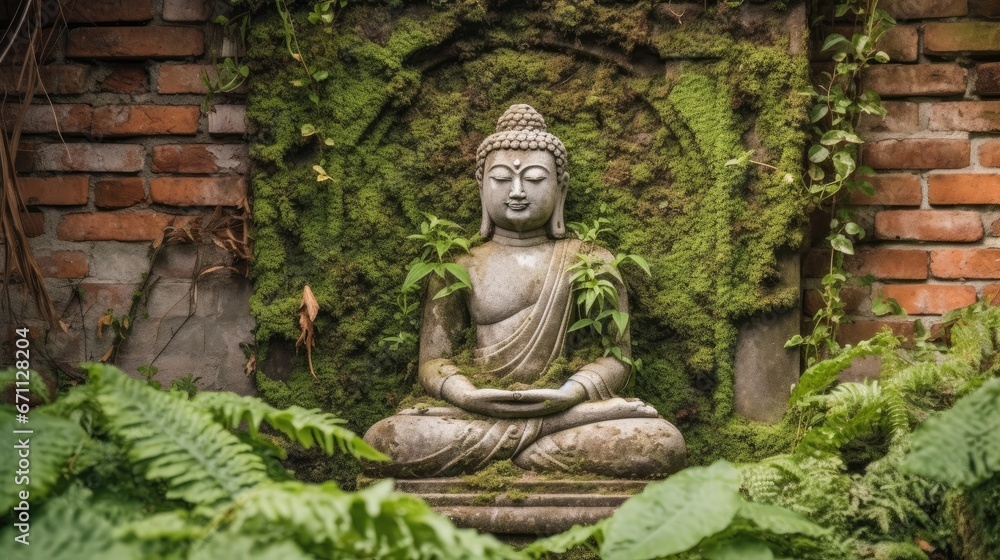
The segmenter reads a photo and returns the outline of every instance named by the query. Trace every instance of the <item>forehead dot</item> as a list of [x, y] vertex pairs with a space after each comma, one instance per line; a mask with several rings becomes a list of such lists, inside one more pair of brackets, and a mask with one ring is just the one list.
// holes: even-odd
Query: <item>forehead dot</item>
[[521, 162], [518, 158], [513, 161], [513, 165], [515, 169], [517, 169], [521, 166]]

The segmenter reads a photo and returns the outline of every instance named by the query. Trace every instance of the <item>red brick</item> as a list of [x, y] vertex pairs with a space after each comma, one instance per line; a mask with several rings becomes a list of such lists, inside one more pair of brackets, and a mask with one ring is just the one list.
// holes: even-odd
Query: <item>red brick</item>
[[86, 23], [99, 22], [120, 22], [147, 21], [152, 19], [152, 0], [71, 0], [64, 10], [68, 22], [82, 22]]
[[[92, 119], [92, 109], [90, 105], [82, 104], [59, 104], [51, 105], [46, 103], [29, 106], [25, 115], [22, 132], [27, 133], [50, 133], [59, 132], [63, 134], [76, 134], [89, 132]], [[6, 126], [12, 126], [21, 109], [20, 105], [9, 105], [4, 108], [3, 115]]]
[[980, 165], [990, 167], [1000, 167], [1000, 139], [991, 139], [983, 142], [979, 147], [979, 161]]
[[43, 277], [49, 278], [72, 279], [76, 279], [85, 278], [88, 273], [88, 266], [86, 256], [84, 253], [77, 251], [55, 251], [47, 255], [37, 255], [36, 259]]
[[192, 56], [201, 56], [204, 52], [204, 34], [202, 30], [184, 27], [147, 26], [149, 27], [82, 27], [69, 30], [65, 56], [72, 58], [93, 58], [148, 59], [180, 58]]
[[207, 21], [212, 14], [212, 9], [206, 0], [164, 0], [163, 11], [162, 17], [166, 21], [180, 21], [184, 22], [203, 21]]
[[877, 248], [865, 248], [857, 250], [856, 255], [845, 257], [845, 264], [848, 271], [857, 276], [871, 275], [882, 280], [917, 280], [926, 279], [928, 275], [927, 266], [927, 252], [920, 250], [890, 249]]
[[977, 296], [975, 287], [964, 285], [924, 285], [888, 285], [883, 288], [883, 295], [888, 298], [895, 298], [907, 314], [940, 314], [975, 303]]
[[[840, 293], [841, 299], [845, 306], [844, 311], [849, 314], [853, 314], [860, 310], [862, 305], [869, 295], [870, 289], [851, 286], [845, 286]], [[803, 296], [803, 310], [806, 315], [811, 317], [820, 309], [824, 307], [821, 294], [817, 289], [806, 290]]]
[[852, 192], [849, 200], [849, 204], [860, 205], [913, 206], [919, 206], [922, 201], [922, 197], [920, 181], [917, 175], [902, 173], [900, 174], [888, 174], [866, 177], [862, 178], [867, 181], [875, 188], [875, 195], [869, 196], [858, 191]]
[[892, 27], [881, 37], [876, 46], [888, 54], [891, 62], [916, 62], [918, 54], [918, 32], [916, 27], [911, 25], [897, 25]]
[[95, 187], [95, 205], [100, 208], [122, 208], [132, 206], [145, 200], [145, 191], [143, 179], [139, 177], [126, 177], [100, 180]]
[[975, 93], [981, 95], [1000, 95], [1000, 62], [980, 63], [976, 68], [976, 76], [974, 88]]
[[150, 185], [150, 194], [153, 202], [177, 206], [237, 206], [245, 200], [247, 193], [247, 187], [245, 179], [239, 176], [227, 177], [164, 177], [151, 180]]
[[925, 54], [943, 54], [958, 53], [985, 54], [1000, 52], [1000, 22], [951, 22], [949, 23], [929, 23], [924, 26], [924, 36], [923, 49]]
[[89, 177], [85, 175], [61, 175], [46, 178], [32, 177], [18, 177], [17, 182], [22, 200], [28, 205], [87, 205], [89, 190]]
[[958, 139], [905, 139], [901, 140], [888, 140], [866, 143], [863, 147], [863, 163], [875, 169], [951, 169], [968, 167], [970, 160], [970, 144], [968, 140]]
[[982, 299], [986, 300], [993, 306], [1000, 305], [1000, 284], [991, 284], [983, 287]]
[[891, 321], [875, 320], [873, 321], [857, 321], [841, 325], [837, 338], [840, 343], [845, 345], [848, 344], [854, 345], [861, 341], [871, 339], [884, 328], [888, 327], [896, 336], [910, 338], [914, 337], [914, 330], [913, 323], [908, 321]]
[[[42, 86], [37, 89], [38, 93], [59, 94], [76, 94], [85, 92], [90, 69], [88, 65], [74, 64], [53, 64], [40, 67], [39, 72]], [[20, 81], [20, 66], [5, 66], [0, 68], [0, 92], [5, 93], [23, 92]]]
[[1000, 3], [995, 0], [968, 0], [969, 15], [975, 17], [1000, 17]]
[[871, 89], [883, 97], [894, 97], [928, 95], [956, 95], [965, 93], [968, 71], [956, 63], [938, 63], [909, 65], [890, 64], [874, 66], [864, 71], [862, 83], [865, 89]]
[[876, 213], [875, 228], [876, 237], [880, 239], [969, 242], [981, 239], [985, 233], [979, 212], [947, 210], [892, 210]]
[[197, 133], [201, 109], [197, 106], [123, 105], [114, 105], [95, 108], [93, 118], [93, 134], [112, 136], [154, 135], [159, 134], [183, 134], [188, 135]]
[[995, 220], [991, 225], [989, 234], [992, 236], [1000, 236], [1000, 220]]
[[968, 11], [967, 0], [883, 0], [879, 4], [879, 8], [884, 9], [895, 19], [911, 19], [940, 18], [966, 15]]
[[1000, 249], [992, 248], [979, 248], [975, 249], [947, 249], [931, 251], [931, 274], [938, 278], [974, 278], [985, 279], [1000, 278]]
[[994, 174], [938, 174], [930, 175], [928, 179], [928, 195], [930, 203], [936, 205], [983, 204], [1000, 204], [1000, 175]]
[[148, 91], [148, 79], [146, 71], [142, 66], [121, 66], [113, 69], [111, 73], [100, 83], [101, 91], [129, 94], [133, 94], [144, 93]]
[[[859, 248], [853, 256], [845, 256], [845, 269], [857, 276], [871, 275], [881, 280], [921, 280], [927, 278], [927, 252], [920, 250], [888, 249], [879, 248]], [[829, 271], [829, 249], [812, 249], [803, 257], [802, 276], [812, 278], [821, 278]]]
[[153, 147], [152, 158], [152, 171], [159, 173], [195, 173], [204, 174], [224, 172], [245, 174], [248, 170], [249, 164], [248, 148], [246, 144], [173, 144]]
[[157, 91], [161, 94], [178, 94], [185, 93], [205, 94], [209, 91], [200, 77], [205, 72], [210, 78], [217, 79], [217, 71], [214, 65], [196, 64], [161, 64], [159, 68], [159, 77], [157, 83]]
[[929, 128], [933, 130], [945, 130], [979, 132], [993, 132], [1000, 131], [1000, 101], [967, 101], [965, 102], [956, 102], [938, 103], [931, 105]]
[[22, 226], [26, 236], [30, 238], [37, 237], [45, 233], [45, 227], [44, 214], [41, 212], [21, 212], [20, 215]]
[[63, 216], [57, 228], [57, 235], [60, 240], [71, 241], [151, 241], [157, 238], [166, 226], [172, 224], [178, 226], [186, 224], [197, 217], [191, 216], [177, 216], [145, 210], [133, 212], [104, 212], [71, 214]]
[[34, 163], [37, 170], [44, 171], [94, 171], [117, 172], [137, 172], [143, 169], [145, 158], [143, 146], [133, 144], [105, 144], [73, 143], [71, 144], [51, 144], [38, 147], [35, 151]]
[[918, 104], [912, 102], [896, 101], [885, 101], [881, 103], [887, 112], [884, 118], [877, 115], [863, 114], [859, 124], [859, 132], [865, 133], [874, 132], [885, 132], [910, 133], [919, 130], [919, 117]]

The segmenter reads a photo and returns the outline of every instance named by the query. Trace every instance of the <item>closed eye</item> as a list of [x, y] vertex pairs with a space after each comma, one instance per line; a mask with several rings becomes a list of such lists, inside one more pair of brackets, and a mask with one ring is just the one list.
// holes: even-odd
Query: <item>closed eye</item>
[[491, 176], [491, 179], [498, 181], [504, 182], [505, 181], [511, 181], [513, 177], [509, 176]]

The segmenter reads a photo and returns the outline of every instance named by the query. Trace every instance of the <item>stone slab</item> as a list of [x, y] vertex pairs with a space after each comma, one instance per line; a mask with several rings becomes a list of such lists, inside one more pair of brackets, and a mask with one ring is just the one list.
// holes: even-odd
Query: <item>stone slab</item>
[[474, 528], [481, 532], [498, 534], [533, 535], [540, 536], [556, 534], [569, 529], [574, 525], [590, 525], [610, 516], [614, 511], [615, 507], [565, 507], [561, 506], [539, 507], [500, 507], [478, 506], [462, 506], [456, 507], [434, 508], [440, 513], [448, 517], [459, 528]]
[[[734, 406], [737, 413], [748, 419], [761, 422], [778, 422], [785, 413], [792, 385], [797, 382], [800, 371], [799, 349], [786, 349], [783, 344], [793, 336], [800, 333], [801, 304], [784, 311], [761, 314], [752, 318], [740, 327], [734, 365]], [[787, 255], [778, 262], [782, 287], [794, 287], [797, 293], [801, 293], [799, 274], [799, 255]]]
[[576, 525], [592, 524], [611, 515], [626, 499], [642, 491], [649, 481], [639, 480], [592, 480], [542, 479], [528, 475], [523, 479], [509, 482], [501, 489], [492, 491], [477, 487], [461, 478], [448, 478], [396, 480], [398, 490], [418, 495], [439, 513], [449, 517], [456, 526], [499, 535], [520, 535], [543, 536], [562, 532]]

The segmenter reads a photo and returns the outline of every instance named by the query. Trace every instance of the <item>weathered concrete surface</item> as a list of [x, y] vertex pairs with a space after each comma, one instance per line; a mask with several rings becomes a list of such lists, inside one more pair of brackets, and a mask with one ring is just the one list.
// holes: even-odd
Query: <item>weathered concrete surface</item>
[[[253, 344], [254, 323], [249, 313], [250, 281], [226, 267], [198, 275], [211, 267], [233, 265], [233, 257], [214, 244], [170, 244], [162, 249], [126, 341], [115, 364], [129, 375], [139, 376], [138, 367], [152, 365], [160, 370], [155, 379], [167, 387], [175, 379], [193, 374], [199, 388], [209, 390], [228, 390], [243, 394], [255, 394], [253, 382], [243, 371], [247, 360], [244, 349]], [[58, 315], [66, 326], [66, 331], [50, 328], [40, 317], [33, 303], [23, 296], [18, 284], [11, 285], [10, 296], [0, 303], [0, 352], [12, 341], [13, 328], [28, 327], [32, 332], [32, 368], [51, 375], [59, 371], [74, 377], [81, 362], [100, 360], [111, 345], [114, 336], [107, 326], [97, 327], [102, 317], [109, 312], [119, 320], [129, 312], [144, 273], [149, 269], [150, 246], [125, 243], [80, 243], [75, 246], [90, 265], [86, 277], [77, 279], [46, 279], [46, 284]], [[197, 295], [192, 288], [197, 277]], [[3, 356], [13, 356], [13, 352], [2, 352]]]
[[[798, 349], [784, 349], [785, 342], [800, 331], [801, 302], [795, 308], [753, 317], [740, 327], [734, 366], [734, 406], [737, 413], [749, 419], [762, 422], [777, 422], [786, 411], [792, 385], [797, 382], [800, 372], [800, 354]], [[799, 254], [783, 256], [779, 261], [781, 288], [794, 287], [797, 293], [801, 293], [799, 273]]]

